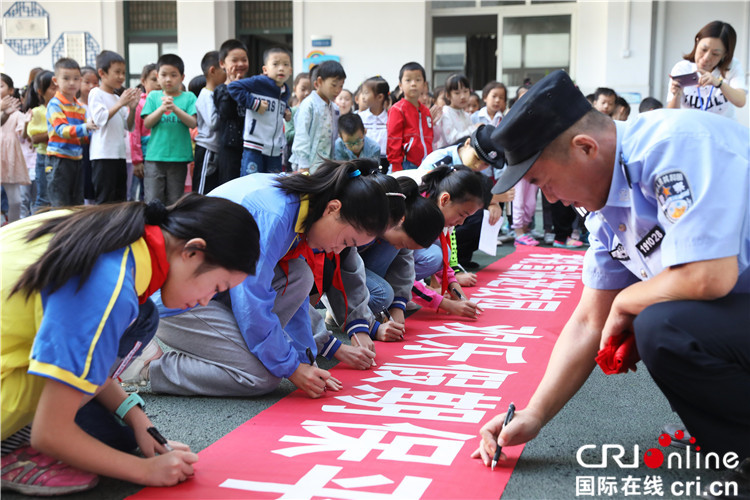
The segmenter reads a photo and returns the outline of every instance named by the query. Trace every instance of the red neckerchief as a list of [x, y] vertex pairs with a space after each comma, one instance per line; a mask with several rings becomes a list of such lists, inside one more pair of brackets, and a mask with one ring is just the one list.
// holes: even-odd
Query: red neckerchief
[[166, 253], [165, 240], [162, 232], [159, 226], [151, 225], [146, 225], [143, 237], [148, 249], [151, 260], [152, 277], [145, 292], [139, 296], [139, 303], [142, 304], [155, 292], [161, 288], [166, 280], [169, 269], [169, 264]]
[[448, 269], [450, 266], [450, 237], [443, 232], [439, 233], [439, 238], [441, 245], [443, 261], [442, 276], [441, 290], [441, 294], [445, 294], [448, 288]]
[[288, 282], [288, 270], [289, 266], [288, 261], [302, 256], [305, 260], [313, 273], [314, 278], [314, 282], [319, 293], [319, 300], [324, 292], [323, 287], [323, 278], [325, 262], [326, 257], [334, 262], [335, 268], [332, 282], [332, 286], [340, 291], [344, 297], [345, 305], [345, 309], [348, 310], [348, 303], [341, 275], [340, 264], [340, 255], [335, 253], [315, 253], [311, 247], [307, 244], [305, 236], [303, 234], [298, 245], [293, 249], [289, 250], [278, 263], [278, 264], [287, 277], [287, 281], [281, 295], [285, 293]]

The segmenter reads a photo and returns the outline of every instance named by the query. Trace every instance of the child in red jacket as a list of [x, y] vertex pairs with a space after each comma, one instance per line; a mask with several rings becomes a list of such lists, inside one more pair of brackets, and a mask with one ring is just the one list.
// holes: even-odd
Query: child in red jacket
[[393, 172], [409, 169], [416, 169], [427, 155], [432, 152], [433, 132], [431, 115], [429, 109], [419, 102], [420, 95], [426, 83], [426, 74], [424, 68], [419, 63], [409, 62], [402, 67], [399, 74], [399, 85], [404, 97], [390, 108], [388, 115], [387, 136], [387, 157]]

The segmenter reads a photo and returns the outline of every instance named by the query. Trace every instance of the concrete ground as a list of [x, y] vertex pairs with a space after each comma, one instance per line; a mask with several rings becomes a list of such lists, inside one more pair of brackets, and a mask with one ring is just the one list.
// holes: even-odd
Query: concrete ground
[[[633, 463], [633, 444], [639, 445], [641, 457], [647, 448], [656, 447], [661, 425], [670, 422], [678, 422], [677, 416], [670, 410], [668, 403], [651, 379], [641, 363], [636, 373], [606, 377], [598, 368], [579, 392], [525, 449], [503, 494], [502, 499], [573, 499], [587, 497], [576, 493], [577, 477], [615, 478], [618, 490], [610, 495], [593, 495], [597, 498], [696, 498], [698, 495], [683, 495], [680, 489], [684, 483], [700, 481], [704, 487], [721, 476], [720, 472], [701, 470], [650, 470], [642, 464], [636, 469], [621, 469], [612, 465], [604, 469], [586, 469], [577, 464], [576, 453], [581, 446], [589, 444], [597, 445], [596, 455], [590, 456], [593, 462], [599, 455], [598, 446], [604, 444], [619, 444], [625, 448], [624, 462]], [[147, 406], [147, 411], [154, 423], [166, 437], [189, 444], [194, 451], [200, 451], [293, 391], [295, 386], [285, 380], [277, 390], [261, 398], [226, 398], [178, 397], [152, 394], [147, 390], [141, 392]], [[91, 500], [107, 500], [122, 499], [140, 490], [141, 486], [102, 477], [99, 485], [92, 491], [69, 497]], [[638, 493], [623, 491], [623, 481], [630, 475], [641, 479], [648, 475], [661, 477], [664, 496], [644, 495], [644, 483], [640, 480]], [[512, 242], [499, 246], [497, 258], [477, 252], [474, 259], [483, 267], [512, 252], [514, 247]], [[3, 492], [3, 499], [27, 498], [20, 495]], [[669, 491], [676, 484], [677, 491]]]

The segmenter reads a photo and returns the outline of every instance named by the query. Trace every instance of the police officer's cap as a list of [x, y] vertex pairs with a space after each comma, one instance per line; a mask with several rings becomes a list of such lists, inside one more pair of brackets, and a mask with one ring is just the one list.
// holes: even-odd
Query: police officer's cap
[[515, 185], [528, 171], [541, 154], [544, 148], [593, 108], [567, 74], [562, 70], [557, 70], [536, 83], [513, 106], [492, 135], [492, 139], [496, 147], [504, 151], [507, 164], [500, 178], [492, 189], [493, 193], [503, 193]]

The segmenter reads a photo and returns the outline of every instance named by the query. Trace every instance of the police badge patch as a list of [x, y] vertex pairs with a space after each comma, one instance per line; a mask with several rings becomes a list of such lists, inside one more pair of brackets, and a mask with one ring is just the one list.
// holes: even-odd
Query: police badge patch
[[672, 171], [657, 178], [654, 183], [655, 194], [664, 214], [669, 221], [673, 223], [680, 219], [693, 204], [692, 196], [687, 177], [680, 171]]

